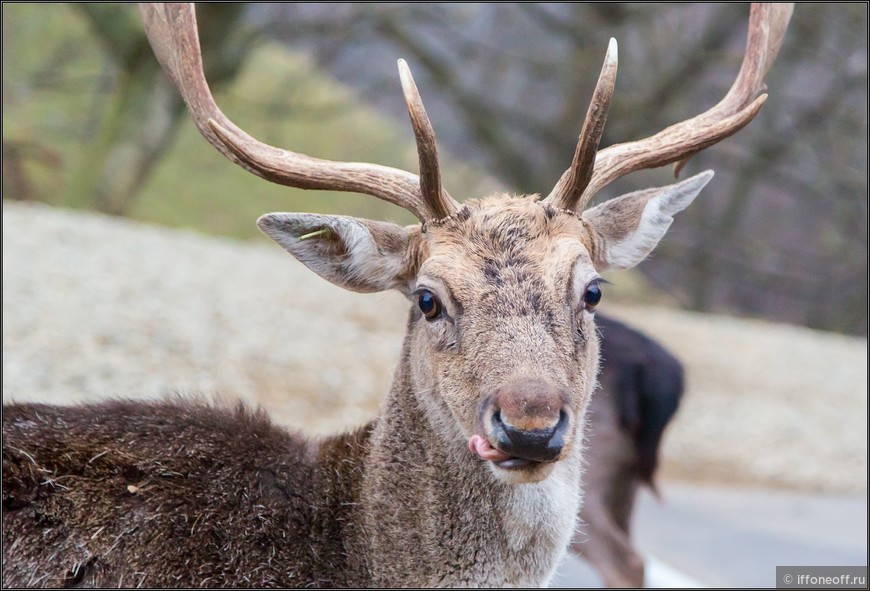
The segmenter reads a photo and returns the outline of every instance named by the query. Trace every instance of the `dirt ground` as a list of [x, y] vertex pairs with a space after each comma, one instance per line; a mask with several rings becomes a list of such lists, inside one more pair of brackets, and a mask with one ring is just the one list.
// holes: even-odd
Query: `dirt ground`
[[[320, 435], [352, 427], [372, 417], [389, 385], [400, 349], [408, 303], [398, 294], [361, 295], [344, 291], [321, 280], [276, 246], [235, 242], [88, 214], [3, 202], [3, 399], [67, 403], [110, 396], [152, 397], [175, 391], [244, 398], [265, 405], [282, 424]], [[781, 325], [646, 307], [604, 305], [601, 309], [660, 340], [687, 366], [688, 388], [683, 406], [665, 438], [663, 472], [666, 477], [727, 483], [747, 483], [803, 490], [867, 493], [867, 340]]]

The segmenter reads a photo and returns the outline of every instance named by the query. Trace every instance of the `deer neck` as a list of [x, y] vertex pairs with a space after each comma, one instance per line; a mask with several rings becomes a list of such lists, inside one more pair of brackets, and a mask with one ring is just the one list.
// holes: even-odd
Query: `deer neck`
[[551, 475], [541, 483], [513, 485], [502, 482], [491, 472], [491, 467], [468, 451], [465, 438], [437, 405], [438, 392], [424, 392], [414, 386], [410, 328], [391, 390], [384, 402], [381, 415], [374, 425], [361, 498], [369, 568], [375, 585], [390, 586], [538, 586], [547, 584], [571, 539], [580, 502], [580, 445], [572, 457], [562, 460]]

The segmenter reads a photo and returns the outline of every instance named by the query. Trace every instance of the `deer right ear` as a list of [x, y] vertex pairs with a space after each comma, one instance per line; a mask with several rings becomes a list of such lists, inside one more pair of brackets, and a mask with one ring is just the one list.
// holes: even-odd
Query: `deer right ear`
[[686, 208], [713, 177], [713, 171], [708, 170], [681, 182], [664, 187], [642, 190], [612, 199], [584, 212], [581, 217], [591, 228], [595, 245], [593, 249], [593, 262], [597, 270], [631, 268], [647, 257], [667, 231], [673, 220], [673, 215]]
[[365, 293], [396, 289], [407, 295], [414, 275], [409, 263], [417, 258], [409, 255], [413, 237], [420, 229], [414, 226], [405, 228], [390, 223], [346, 217], [300, 213], [272, 213], [261, 216], [257, 222], [261, 230], [277, 242], [307, 267], [328, 281], [350, 290]]

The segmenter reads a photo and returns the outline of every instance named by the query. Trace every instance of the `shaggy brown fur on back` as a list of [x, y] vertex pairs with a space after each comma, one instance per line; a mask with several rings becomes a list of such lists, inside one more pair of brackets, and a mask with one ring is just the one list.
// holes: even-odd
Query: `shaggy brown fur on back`
[[349, 563], [365, 555], [342, 544], [354, 539], [354, 505], [346, 500], [359, 486], [361, 459], [366, 453], [370, 428], [320, 442], [307, 442], [271, 424], [264, 413], [239, 406], [230, 409], [177, 400], [157, 402], [118, 401], [72, 407], [23, 404], [3, 407], [3, 586], [185, 586], [296, 586], [306, 582], [325, 587], [365, 585], [365, 565]]

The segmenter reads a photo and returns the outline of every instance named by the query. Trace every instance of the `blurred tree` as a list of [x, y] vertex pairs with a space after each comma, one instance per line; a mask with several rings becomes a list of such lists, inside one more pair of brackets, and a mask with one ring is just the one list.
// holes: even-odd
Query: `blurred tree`
[[[748, 6], [720, 4], [663, 5], [649, 4], [460, 4], [416, 3], [261, 6], [250, 15], [288, 43], [311, 52], [333, 75], [358, 87], [363, 97], [404, 118], [393, 65], [399, 56], [409, 58], [441, 142], [454, 154], [482, 165], [515, 192], [547, 192], [569, 163], [609, 36], [620, 42], [620, 76], [602, 145], [642, 138], [708, 108], [724, 96], [738, 69], [744, 46]], [[640, 270], [656, 285], [677, 296], [683, 306], [702, 311], [736, 312], [856, 334], [867, 335], [867, 5], [798, 4], [784, 47], [768, 79], [772, 96], [754, 122], [734, 137], [695, 157], [689, 169], [716, 168], [718, 178], [672, 230], [672, 235]], [[670, 181], [668, 170], [634, 174], [615, 183], [604, 197]]]
[[[68, 198], [73, 203], [91, 203], [94, 209], [120, 216], [128, 211], [147, 177], [174, 137], [185, 114], [184, 103], [154, 59], [135, 6], [120, 4], [98, 4], [84, 3], [74, 5], [88, 20], [94, 33], [102, 45], [112, 69], [111, 93], [100, 117], [99, 128], [93, 140], [86, 143], [83, 155], [72, 175]], [[244, 26], [241, 16], [244, 4], [224, 4], [201, 4], [198, 10], [198, 19], [207, 75], [214, 88], [219, 88], [237, 75], [257, 35]]]
[[[198, 9], [207, 75], [214, 87], [229, 82], [239, 71], [257, 35], [264, 34], [312, 56], [323, 70], [358, 90], [349, 102], [375, 105], [403, 123], [407, 120], [394, 66], [397, 56], [409, 59], [446, 155], [478, 166], [512, 192], [547, 192], [568, 165], [609, 36], [620, 42], [620, 75], [603, 145], [645, 137], [716, 104], [730, 86], [742, 56], [748, 6], [727, 4], [427, 3], [388, 4], [294, 3], [241, 6], [202, 4]], [[798, 4], [781, 54], [768, 79], [772, 95], [758, 117], [736, 136], [694, 157], [689, 169], [716, 168], [717, 178], [673, 228], [669, 237], [640, 269], [653, 283], [692, 309], [752, 315], [865, 336], [867, 332], [867, 4]], [[62, 169], [72, 177], [72, 204], [126, 213], [183, 119], [183, 106], [151, 58], [134, 8], [121, 5], [24, 5], [3, 4], [4, 107], [4, 136], [4, 195], [31, 196], [41, 192], [27, 172]], [[272, 143], [297, 147], [306, 139], [299, 134], [285, 141], [275, 116], [302, 118], [323, 137], [327, 121], [311, 105], [325, 102], [295, 76], [272, 95], [257, 85], [243, 92], [245, 125], [254, 129], [259, 116]], [[22, 20], [4, 17], [25, 10], [54, 16], [74, 10], [85, 17], [102, 46], [106, 66], [71, 80], [67, 63], [85, 44], [65, 23], [33, 51], [42, 65], [20, 80], [23, 40], [33, 38]], [[61, 93], [67, 112], [78, 98], [70, 88], [85, 81], [98, 89], [85, 128], [71, 133], [69, 120], [30, 97], [39, 88]], [[386, 124], [375, 120], [335, 139], [337, 153], [312, 152], [326, 158], [375, 160], [391, 165], [369, 139]], [[616, 182], [601, 198], [672, 180], [667, 170], [637, 173]], [[62, 161], [54, 157], [56, 137], [36, 133], [27, 122], [62, 131], [82, 152]], [[448, 190], [459, 198], [476, 196], [473, 182]]]
[[61, 158], [57, 152], [37, 141], [22, 139], [4, 139], [2, 144], [3, 154], [3, 193], [16, 200], [29, 201], [37, 200], [38, 193], [26, 170], [29, 162], [34, 162], [51, 169], [58, 169], [61, 165]]

